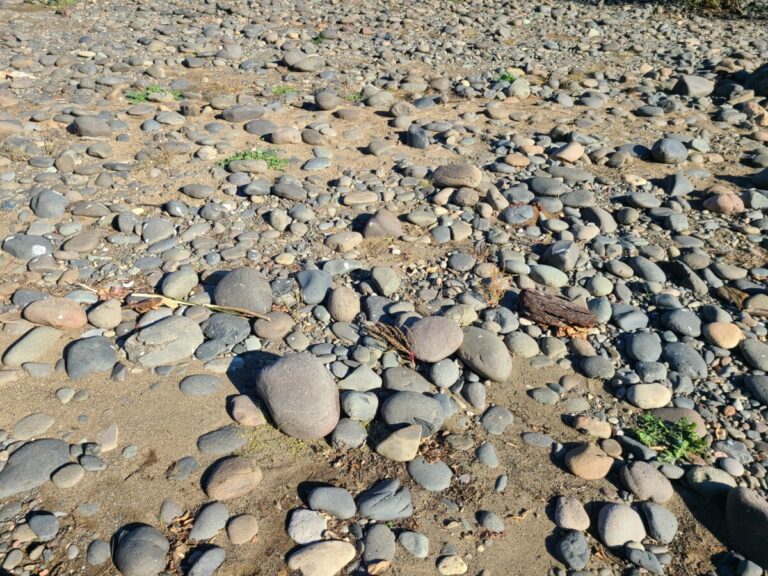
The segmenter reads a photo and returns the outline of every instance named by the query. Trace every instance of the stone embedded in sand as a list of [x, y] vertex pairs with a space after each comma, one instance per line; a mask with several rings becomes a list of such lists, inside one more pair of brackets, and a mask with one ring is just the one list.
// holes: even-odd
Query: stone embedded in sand
[[321, 438], [330, 433], [339, 421], [340, 409], [338, 387], [326, 368], [318, 358], [309, 353], [296, 353], [285, 356], [259, 373], [256, 386], [257, 392], [264, 402], [278, 428], [288, 435], [305, 440]]
[[681, 75], [672, 89], [673, 93], [688, 96], [694, 98], [705, 97], [710, 95], [714, 91], [715, 83], [711, 80], [700, 76], [690, 75]]
[[124, 576], [154, 576], [159, 573], [165, 568], [167, 554], [170, 548], [169, 542], [160, 531], [146, 524], [128, 525], [121, 529], [115, 537], [114, 546], [115, 550], [113, 560], [115, 565]]
[[229, 411], [233, 419], [242, 426], [247, 426], [251, 427], [265, 424], [266, 420], [262, 411], [253, 401], [248, 395], [238, 395], [231, 398], [229, 406]]
[[245, 495], [254, 490], [262, 480], [262, 472], [258, 465], [250, 459], [240, 456], [232, 456], [217, 461], [207, 470], [203, 480], [203, 488], [208, 497], [215, 500], [226, 500]]
[[259, 529], [258, 519], [254, 516], [249, 514], [242, 514], [229, 519], [226, 527], [227, 535], [232, 543], [236, 545], [241, 545], [252, 541], [258, 533]]
[[332, 250], [343, 253], [347, 252], [357, 247], [362, 242], [363, 237], [360, 233], [352, 231], [345, 231], [341, 232], [338, 232], [325, 238], [325, 245]]
[[586, 531], [590, 525], [590, 519], [582, 503], [575, 496], [559, 496], [556, 502], [554, 515], [557, 527], [566, 530], [571, 530]]
[[407, 462], [412, 460], [416, 457], [421, 439], [422, 427], [417, 424], [413, 424], [396, 430], [383, 440], [376, 447], [376, 451], [381, 455], [392, 460], [400, 462]]
[[353, 288], [346, 286], [341, 286], [332, 290], [328, 299], [328, 303], [327, 307], [328, 311], [334, 319], [340, 322], [352, 322], [360, 312], [360, 298]]
[[591, 444], [583, 444], [565, 453], [565, 464], [568, 470], [575, 475], [583, 479], [592, 480], [603, 478], [607, 475], [610, 470], [614, 460], [599, 448]]
[[759, 370], [768, 371], [768, 345], [755, 338], [742, 341], [739, 346], [741, 354], [748, 365]]
[[737, 195], [733, 193], [727, 193], [725, 194], [717, 194], [710, 196], [704, 200], [703, 205], [707, 210], [720, 214], [737, 214], [743, 212], [745, 208], [743, 200]]
[[26, 416], [17, 422], [11, 430], [11, 438], [19, 441], [28, 440], [35, 437], [39, 437], [47, 431], [55, 422], [55, 418], [43, 413], [34, 413]]
[[672, 397], [672, 391], [661, 383], [650, 383], [648, 384], [637, 384], [630, 387], [627, 392], [627, 400], [639, 408], [646, 409], [660, 408], [667, 405], [670, 401]]
[[72, 127], [73, 132], [79, 136], [85, 138], [96, 138], [107, 137], [112, 134], [112, 127], [104, 120], [97, 116], [80, 116], [74, 120]]
[[422, 436], [427, 437], [437, 432], [446, 418], [441, 404], [435, 399], [425, 394], [407, 391], [400, 391], [391, 395], [382, 403], [381, 414], [384, 421], [390, 426], [417, 424], [422, 428]]

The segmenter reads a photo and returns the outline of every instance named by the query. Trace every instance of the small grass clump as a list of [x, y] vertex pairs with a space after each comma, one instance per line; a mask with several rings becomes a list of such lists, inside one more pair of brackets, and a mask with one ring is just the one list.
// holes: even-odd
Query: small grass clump
[[497, 82], [501, 82], [505, 81], [510, 83], [510, 84], [519, 79], [515, 76], [507, 72], [502, 72], [497, 79]]
[[364, 98], [363, 94], [360, 92], [355, 92], [347, 95], [346, 97], [346, 101], [354, 103], [362, 101]]
[[158, 85], [151, 85], [143, 90], [134, 91], [126, 93], [125, 96], [130, 103], [135, 104], [146, 102], [150, 95], [163, 93], [170, 94], [174, 100], [178, 101], [182, 99], [181, 91], [176, 90], [166, 89]]
[[696, 425], [684, 418], [672, 424], [667, 424], [661, 419], [650, 414], [643, 414], [639, 419], [634, 433], [639, 441], [659, 452], [658, 460], [664, 462], [675, 462], [681, 460], [686, 460], [695, 455], [702, 456], [706, 453], [707, 444], [696, 432]]
[[44, 5], [49, 7], [58, 9], [59, 8], [64, 8], [74, 6], [78, 3], [78, 0], [44, 0], [43, 3]]
[[228, 168], [229, 164], [235, 161], [244, 160], [262, 160], [266, 162], [269, 169], [280, 171], [284, 170], [288, 163], [285, 159], [279, 157], [279, 150], [274, 150], [257, 149], [239, 152], [228, 157], [218, 164], [224, 168]]
[[273, 95], [278, 96], [285, 96], [295, 94], [297, 93], [297, 89], [290, 85], [280, 85], [273, 87], [272, 91]]
[[315, 45], [320, 44], [328, 39], [324, 34], [325, 33], [321, 32], [320, 33], [311, 39], [312, 43], [317, 44]]
[[14, 162], [25, 162], [29, 160], [30, 154], [22, 147], [9, 144], [0, 145], [0, 157], [3, 157]]
[[489, 277], [483, 280], [479, 287], [479, 291], [486, 302], [491, 306], [497, 306], [502, 299], [507, 290], [507, 285], [504, 280], [503, 275], [497, 268], [493, 268]]

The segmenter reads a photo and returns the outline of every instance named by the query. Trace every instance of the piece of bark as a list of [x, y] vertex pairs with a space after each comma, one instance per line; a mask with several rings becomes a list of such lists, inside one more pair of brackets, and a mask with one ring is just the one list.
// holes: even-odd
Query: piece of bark
[[520, 292], [518, 302], [521, 313], [531, 320], [543, 324], [551, 326], [578, 326], [590, 328], [596, 325], [596, 317], [591, 311], [560, 296], [548, 294], [537, 290], [525, 289]]

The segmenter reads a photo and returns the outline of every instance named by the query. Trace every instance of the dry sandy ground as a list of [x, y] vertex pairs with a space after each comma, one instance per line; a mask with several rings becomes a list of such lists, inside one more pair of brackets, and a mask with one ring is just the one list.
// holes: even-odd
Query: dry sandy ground
[[[403, 466], [387, 461], [365, 448], [343, 457], [323, 442], [307, 444], [288, 438], [267, 425], [245, 431], [250, 439], [244, 451], [258, 460], [265, 474], [261, 486], [251, 495], [226, 503], [231, 514], [250, 512], [260, 519], [260, 532], [254, 543], [233, 548], [222, 531], [212, 542], [227, 548], [229, 559], [222, 571], [227, 574], [272, 576], [287, 573], [282, 558], [293, 546], [283, 527], [287, 510], [303, 505], [300, 496], [308, 482], [324, 482], [344, 486], [355, 494], [380, 478], [394, 475], [411, 487], [418, 521], [395, 522], [392, 526], [414, 528], [429, 535], [431, 548], [429, 560], [414, 560], [401, 549], [389, 573], [400, 576], [435, 575], [435, 557], [444, 543], [450, 543], [469, 556], [470, 575], [487, 568], [493, 574], [541, 575], [557, 563], [546, 549], [554, 526], [547, 513], [553, 496], [572, 493], [586, 502], [599, 502], [616, 496], [616, 487], [608, 481], [585, 482], [556, 467], [545, 450], [524, 445], [519, 436], [526, 431], [541, 431], [564, 443], [578, 439], [579, 434], [562, 423], [559, 408], [539, 405], [526, 394], [526, 389], [556, 381], [564, 372], [557, 368], [531, 369], [524, 360], [518, 360], [510, 383], [492, 386], [488, 401], [510, 407], [516, 420], [503, 437], [493, 439], [502, 465], [493, 471], [473, 461], [472, 453], [443, 453], [436, 447], [430, 454], [443, 457], [458, 475], [468, 473], [472, 482], [441, 495], [431, 494], [414, 485]], [[0, 410], [0, 429], [12, 426], [22, 416], [39, 410], [57, 418], [49, 436], [66, 436], [71, 443], [90, 439], [114, 421], [120, 428], [120, 448], [105, 455], [107, 471], [91, 473], [75, 488], [63, 491], [47, 484], [40, 492], [44, 509], [67, 512], [64, 525], [72, 528], [62, 541], [77, 544], [83, 551], [93, 538], [109, 539], [119, 526], [135, 521], [160, 526], [158, 515], [162, 500], [170, 496], [192, 513], [206, 500], [199, 484], [200, 474], [215, 458], [198, 454], [195, 443], [199, 435], [231, 422], [225, 409], [227, 396], [239, 393], [231, 381], [216, 395], [195, 399], [182, 394], [176, 385], [184, 375], [202, 371], [194, 362], [161, 379], [144, 373], [132, 374], [121, 384], [101, 378], [75, 382], [76, 389], [89, 391], [88, 399], [62, 406], [53, 394], [68, 382], [60, 376], [34, 380], [25, 376], [16, 383], [5, 385]], [[675, 568], [669, 574], [701, 574], [711, 567], [709, 558], [723, 548], [691, 514], [677, 495], [671, 506], [682, 524], [674, 547]], [[495, 511], [505, 518], [507, 533], [490, 538], [478, 532], [473, 515], [481, 508]], [[173, 462], [186, 455], [194, 455], [201, 465], [194, 475], [182, 482], [166, 479], [165, 471]], [[101, 511], [87, 519], [75, 509], [84, 502], [99, 503]], [[495, 478], [507, 471], [510, 483], [502, 495], [493, 491]], [[134, 460], [121, 459], [120, 452], [129, 443], [140, 447]], [[460, 511], [451, 511], [442, 503], [443, 497], [461, 503]], [[592, 549], [607, 567], [614, 563], [602, 549]], [[588, 382], [588, 394], [603, 394], [597, 382]], [[82, 573], [101, 574], [115, 570], [87, 568]], [[473, 424], [472, 434], [481, 439], [485, 432]], [[82, 558], [60, 568], [81, 568]], [[463, 530], [461, 520], [469, 521], [472, 531]]]

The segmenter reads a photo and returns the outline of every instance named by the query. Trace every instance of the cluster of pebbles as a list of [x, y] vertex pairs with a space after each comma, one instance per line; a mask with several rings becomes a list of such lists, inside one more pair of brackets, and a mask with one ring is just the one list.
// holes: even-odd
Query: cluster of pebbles
[[[390, 3], [88, 2], [41, 5], [4, 1], [0, 13], [15, 25], [0, 32], [0, 189], [2, 365], [0, 387], [54, 395], [57, 405], [89, 407], [89, 389], [131, 386], [141, 378], [178, 383], [178, 395], [200, 399], [200, 410], [229, 413], [232, 423], [199, 434], [196, 454], [161, 463], [172, 481], [192, 481], [208, 500], [192, 514], [182, 495], [168, 494], [161, 508], [139, 518], [119, 517], [92, 500], [66, 510], [48, 510], [39, 490], [74, 491], [147, 448], [120, 433], [120, 403], [109, 406], [113, 422], [88, 438], [60, 415], [2, 406], [0, 428], [0, 568], [16, 576], [116, 569], [124, 575], [254, 573], [229, 557], [274, 532], [287, 532], [291, 545], [272, 550], [287, 570], [305, 576], [394, 573], [491, 576], [501, 572], [489, 559], [525, 518], [461, 495], [472, 489], [506, 498], [511, 475], [526, 477], [523, 463], [514, 472], [503, 465], [519, 443], [535, 448], [549, 471], [601, 489], [547, 494], [551, 523], [550, 574], [686, 574], [677, 513], [681, 493], [696, 495], [722, 528], [718, 573], [757, 576], [768, 568], [768, 324], [768, 44], [760, 21], [718, 19], [671, 12], [649, 5], [596, 6], [562, 2], [432, 2], [398, 8]], [[335, 482], [313, 485], [298, 494], [282, 525], [260, 525], [260, 515], [237, 504], [259, 492], [268, 471], [248, 447], [255, 431], [272, 425], [283, 434], [284, 450], [309, 443], [339, 471]], [[705, 453], [670, 462], [662, 447], [644, 445], [633, 432], [643, 412], [670, 424], [685, 418], [709, 447]], [[550, 326], [534, 321], [518, 301], [523, 289], [560, 295], [596, 318], [594, 328]], [[509, 432], [519, 414], [500, 400], [506, 387], [526, 389], [528, 411], [557, 415], [580, 436], [574, 443], [532, 425], [517, 438]], [[436, 541], [418, 527], [439, 505], [450, 511], [444, 525], [462, 537]], [[521, 366], [567, 373], [540, 387], [511, 378]], [[116, 519], [109, 535], [88, 539], [87, 523], [102, 515]], [[368, 484], [361, 488], [344, 473], [363, 459]], [[223, 390], [234, 392], [224, 406], [205, 400]], [[523, 566], [505, 566], [501, 573], [531, 573]], [[522, 537], [516, 545], [544, 548]]]

